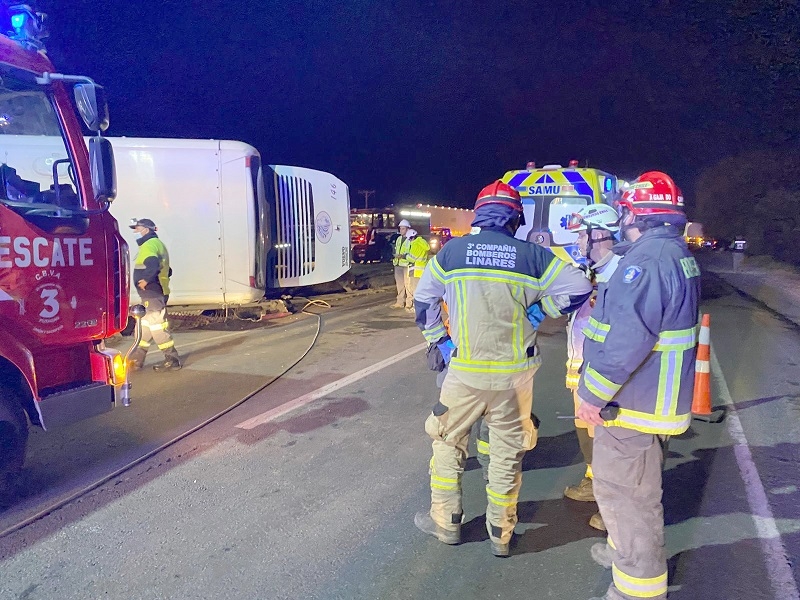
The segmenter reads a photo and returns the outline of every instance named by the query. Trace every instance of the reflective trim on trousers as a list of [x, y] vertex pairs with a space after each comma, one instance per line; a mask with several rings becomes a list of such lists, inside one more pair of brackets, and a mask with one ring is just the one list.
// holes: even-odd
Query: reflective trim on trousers
[[655, 577], [649, 578], [639, 578], [628, 575], [621, 571], [616, 565], [612, 563], [612, 573], [615, 587], [621, 592], [632, 597], [643, 598], [651, 598], [666, 594], [668, 589], [667, 578], [667, 572]]
[[512, 507], [517, 506], [518, 494], [514, 493], [510, 494], [500, 494], [491, 490], [487, 484], [486, 489], [487, 497], [490, 502], [501, 507]]
[[490, 447], [489, 442], [484, 441], [480, 439], [476, 440], [477, 452], [481, 454], [488, 455], [490, 454]]

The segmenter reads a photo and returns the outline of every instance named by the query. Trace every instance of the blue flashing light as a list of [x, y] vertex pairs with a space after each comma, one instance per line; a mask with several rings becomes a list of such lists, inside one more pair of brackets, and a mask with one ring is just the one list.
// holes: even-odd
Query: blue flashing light
[[11, 15], [11, 24], [14, 29], [19, 33], [22, 28], [24, 27], [27, 16], [25, 13], [19, 13]]
[[6, 23], [10, 23], [10, 31], [2, 31], [12, 39], [31, 49], [40, 50], [44, 48], [41, 39], [47, 36], [47, 33], [43, 26], [43, 21], [46, 15], [36, 12], [27, 4], [19, 3], [21, 4], [13, 4], [8, 10], [7, 15], [8, 19]]
[[604, 182], [605, 186], [605, 192], [608, 192], [612, 191], [612, 183], [613, 185], [612, 179], [607, 177]]

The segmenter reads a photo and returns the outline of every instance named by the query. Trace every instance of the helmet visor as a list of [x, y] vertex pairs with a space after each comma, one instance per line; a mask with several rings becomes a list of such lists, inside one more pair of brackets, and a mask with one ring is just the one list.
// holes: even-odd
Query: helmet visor
[[578, 231], [586, 228], [586, 224], [584, 222], [583, 216], [578, 213], [573, 213], [564, 217], [563, 218], [563, 224], [564, 228], [568, 231]]

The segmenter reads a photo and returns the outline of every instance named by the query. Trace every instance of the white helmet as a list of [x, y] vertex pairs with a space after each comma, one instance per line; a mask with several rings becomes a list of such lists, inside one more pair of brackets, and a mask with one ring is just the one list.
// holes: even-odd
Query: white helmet
[[411, 239], [418, 235], [417, 231], [413, 229], [408, 229], [408, 230], [405, 235], [406, 238], [410, 240]]
[[404, 219], [399, 222], [398, 227], [405, 227], [410, 228], [411, 226], [410, 222], [408, 220]]
[[566, 216], [563, 224], [565, 229], [569, 231], [575, 232], [592, 229], [603, 229], [615, 233], [619, 231], [619, 216], [614, 208], [606, 204], [593, 204], [582, 208], [576, 213]]

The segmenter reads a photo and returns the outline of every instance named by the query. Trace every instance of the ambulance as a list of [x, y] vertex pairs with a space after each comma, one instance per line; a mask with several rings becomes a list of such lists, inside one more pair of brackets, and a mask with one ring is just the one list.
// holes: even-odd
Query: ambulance
[[574, 263], [583, 263], [586, 259], [580, 255], [577, 242], [577, 233], [567, 231], [563, 224], [567, 216], [590, 204], [601, 203], [611, 204], [622, 183], [612, 174], [593, 168], [579, 167], [577, 160], [571, 160], [567, 167], [555, 164], [537, 168], [535, 163], [528, 163], [526, 169], [507, 172], [501, 179], [519, 192], [523, 203], [526, 224], [517, 231], [516, 237], [538, 244], [549, 249], [562, 260]]

